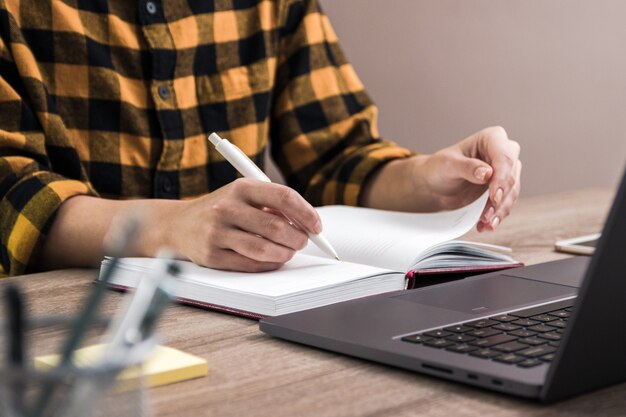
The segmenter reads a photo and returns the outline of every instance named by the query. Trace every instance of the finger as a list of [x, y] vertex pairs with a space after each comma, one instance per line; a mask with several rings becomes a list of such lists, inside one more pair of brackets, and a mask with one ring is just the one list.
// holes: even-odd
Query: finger
[[491, 222], [496, 213], [493, 205], [488, 202], [478, 222], [477, 221], [476, 229], [481, 232], [494, 229], [491, 226]]
[[247, 200], [249, 203], [258, 207], [268, 207], [279, 211], [288, 218], [300, 225], [309, 232], [319, 234], [322, 230], [321, 220], [316, 210], [300, 195], [294, 190], [286, 186], [279, 184], [266, 183], [254, 180], [246, 179], [238, 179], [233, 184], [235, 191], [241, 193], [241, 197]]
[[237, 223], [232, 225], [240, 229], [262, 237], [278, 244], [294, 250], [300, 250], [304, 248], [308, 241], [308, 234], [288, 223], [288, 221], [277, 212], [273, 210], [270, 212], [249, 206], [244, 206], [241, 210], [240, 215], [235, 219]]
[[489, 202], [488, 201], [480, 217], [480, 221], [483, 222], [487, 223], [492, 219], [495, 214], [495, 207]]
[[490, 179], [493, 173], [493, 170], [491, 166], [485, 162], [479, 159], [466, 157], [462, 157], [461, 159], [453, 162], [457, 171], [458, 176], [473, 184], [486, 184]]
[[516, 180], [515, 184], [509, 193], [505, 195], [499, 207], [495, 211], [495, 212], [491, 218], [483, 222], [485, 230], [495, 230], [510, 213], [519, 196], [521, 185], [520, 179], [521, 175], [522, 164], [518, 161], [515, 165], [514, 170], [514, 176]]
[[477, 223], [476, 227], [477, 231], [483, 233], [481, 232], [487, 231], [487, 224], [482, 221], [481, 221]]
[[515, 201], [511, 201], [510, 194], [503, 201], [500, 207], [496, 212], [490, 221], [484, 223], [485, 227], [483, 228], [486, 230], [495, 230], [509, 214], [513, 206], [514, 202]]
[[214, 252], [214, 254], [208, 262], [204, 266], [210, 267], [215, 269], [219, 269], [232, 271], [253, 272], [265, 272], [275, 270], [281, 267], [284, 263], [276, 262], [263, 262], [251, 259], [232, 250], [228, 249], [219, 249]]
[[295, 250], [283, 246], [264, 238], [241, 230], [233, 229], [228, 229], [221, 238], [222, 243], [219, 245], [223, 249], [230, 249], [250, 259], [262, 262], [284, 263], [290, 260], [295, 255]]
[[493, 168], [493, 174], [489, 185], [491, 201], [497, 206], [501, 203], [505, 195], [507, 195], [516, 184], [516, 164], [519, 159], [519, 143], [509, 140], [495, 138], [490, 141], [487, 158], [491, 161], [491, 165]]

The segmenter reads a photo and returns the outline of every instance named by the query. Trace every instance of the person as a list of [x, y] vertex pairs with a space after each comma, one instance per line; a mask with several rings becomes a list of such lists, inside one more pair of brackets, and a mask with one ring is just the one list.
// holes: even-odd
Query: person
[[[465, 205], [488, 189], [490, 197], [477, 227], [479, 231], [493, 230], [508, 216], [520, 190], [520, 148], [501, 127], [489, 127], [433, 154], [417, 154], [380, 137], [376, 125], [377, 110], [341, 50], [331, 26], [316, 0], [138, 0], [95, 0], [55, 1], [32, 3], [0, 1], [0, 259], [5, 274], [14, 275], [54, 268], [96, 265], [102, 258], [103, 239], [114, 220], [130, 210], [141, 213], [143, 230], [129, 256], [151, 256], [160, 246], [168, 246], [177, 256], [209, 267], [247, 271], [276, 270], [308, 242], [305, 231], [317, 233], [323, 228], [313, 205], [344, 204], [416, 212], [450, 209]], [[233, 142], [261, 166], [268, 147], [287, 185], [238, 179], [235, 170], [207, 143], [206, 136], [214, 131]], [[277, 211], [300, 223], [305, 230], [292, 227]]]

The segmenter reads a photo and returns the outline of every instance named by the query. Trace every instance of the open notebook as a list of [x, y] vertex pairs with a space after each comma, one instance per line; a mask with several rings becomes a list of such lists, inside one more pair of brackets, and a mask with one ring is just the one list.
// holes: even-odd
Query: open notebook
[[[457, 272], [485, 271], [522, 265], [505, 254], [493, 251], [508, 252], [507, 248], [451, 240], [459, 237], [471, 230], [477, 222], [489, 196], [485, 194], [473, 203], [463, 208], [446, 212], [423, 214], [404, 213], [342, 206], [322, 207], [318, 209], [324, 225], [324, 234], [338, 252], [341, 261], [330, 259], [311, 243], [279, 270], [265, 273], [243, 273], [210, 269], [182, 261], [180, 279], [176, 295], [181, 302], [255, 318], [278, 315], [360, 297], [412, 287], [418, 275]], [[151, 258], [123, 258], [110, 283], [118, 288], [134, 288], [142, 275], [155, 266]], [[101, 272], [111, 262], [106, 257], [102, 263]]]

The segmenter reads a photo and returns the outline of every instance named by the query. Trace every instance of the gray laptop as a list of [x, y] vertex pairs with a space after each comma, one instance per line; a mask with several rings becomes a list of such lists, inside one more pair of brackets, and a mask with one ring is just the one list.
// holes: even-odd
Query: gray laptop
[[593, 258], [579, 257], [477, 276], [434, 286], [373, 296], [266, 319], [260, 321], [260, 329], [268, 335], [505, 393], [552, 402], [626, 380], [626, 176], [625, 172]]

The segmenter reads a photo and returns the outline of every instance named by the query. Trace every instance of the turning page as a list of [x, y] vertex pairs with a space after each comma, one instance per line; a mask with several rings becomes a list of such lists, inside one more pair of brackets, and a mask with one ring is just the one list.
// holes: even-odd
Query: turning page
[[[392, 269], [406, 272], [421, 253], [434, 245], [460, 237], [472, 229], [478, 221], [488, 199], [488, 191], [469, 205], [455, 210], [433, 213], [406, 213], [355, 207], [337, 206], [327, 206], [317, 208], [323, 223], [323, 233], [336, 250], [341, 260]], [[310, 242], [302, 252], [321, 257], [328, 257]]]

